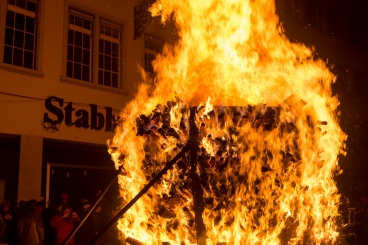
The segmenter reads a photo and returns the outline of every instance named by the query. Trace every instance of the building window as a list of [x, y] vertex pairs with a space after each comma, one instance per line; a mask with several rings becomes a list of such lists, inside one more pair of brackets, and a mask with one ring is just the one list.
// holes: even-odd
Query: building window
[[98, 77], [98, 83], [102, 85], [118, 88], [119, 84], [119, 80], [120, 54], [120, 46], [121, 34], [120, 27], [116, 26], [116, 28], [112, 23], [101, 21], [100, 27], [99, 44], [99, 54]]
[[67, 62], [66, 73], [67, 77], [85, 81], [91, 81], [91, 75], [92, 37], [92, 30], [93, 20], [92, 16], [85, 15], [77, 12], [78, 11], [71, 10], [69, 16], [68, 42], [67, 47]]
[[122, 26], [118, 24], [102, 19], [98, 14], [86, 13], [70, 8], [69, 11], [68, 30], [67, 41], [67, 49], [65, 53], [66, 65], [65, 69], [66, 77], [104, 86], [112, 88], [121, 88], [121, 54]]
[[37, 15], [38, 1], [34, 0], [9, 0], [7, 6], [6, 20], [3, 63], [5, 63], [14, 65], [31, 69], [36, 69], [36, 58], [37, 24]]
[[156, 59], [157, 54], [161, 53], [163, 44], [163, 41], [159, 39], [146, 35], [145, 36], [145, 41], [144, 39], [145, 44], [145, 48], [144, 65], [144, 70], [152, 75], [154, 74], [154, 70], [152, 65], [152, 61]]

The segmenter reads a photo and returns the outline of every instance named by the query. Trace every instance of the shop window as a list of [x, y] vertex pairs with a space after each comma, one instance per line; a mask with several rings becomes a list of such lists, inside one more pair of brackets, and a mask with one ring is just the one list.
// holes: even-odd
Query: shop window
[[4, 63], [22, 67], [32, 69], [36, 69], [36, 56], [37, 34], [37, 15], [38, 1], [34, 0], [9, 0], [7, 4], [6, 18], [5, 29], [4, 48], [3, 61]]
[[121, 34], [120, 27], [108, 22], [103, 21], [100, 25], [99, 46], [99, 52], [98, 79], [98, 83], [102, 85], [109, 86], [116, 88], [120, 87], [119, 86], [119, 80], [120, 54], [121, 44], [120, 46]]

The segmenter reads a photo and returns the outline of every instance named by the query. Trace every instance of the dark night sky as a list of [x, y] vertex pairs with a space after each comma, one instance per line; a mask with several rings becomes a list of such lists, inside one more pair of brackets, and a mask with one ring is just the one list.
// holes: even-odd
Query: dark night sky
[[[341, 102], [339, 109], [341, 113], [340, 118], [340, 124], [344, 132], [348, 134], [346, 157], [341, 156], [339, 162], [344, 172], [336, 178], [339, 190], [342, 194], [359, 202], [360, 197], [368, 197], [368, 155], [367, 151], [368, 141], [368, 96], [368, 1], [364, 0], [288, 0], [276, 0], [277, 11], [288, 38], [294, 42], [300, 42], [314, 48], [316, 57], [320, 58], [327, 62], [332, 71], [337, 76], [337, 80], [332, 89]], [[293, 13], [293, 9], [298, 11]]]

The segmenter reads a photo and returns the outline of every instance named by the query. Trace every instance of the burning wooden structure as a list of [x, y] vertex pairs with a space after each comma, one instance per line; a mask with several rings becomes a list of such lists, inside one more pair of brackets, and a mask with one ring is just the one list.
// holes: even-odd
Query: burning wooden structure
[[118, 178], [125, 207], [120, 214], [125, 218], [119, 219], [118, 226], [130, 243], [138, 242], [155, 245], [168, 244], [253, 244], [279, 244], [286, 241], [292, 244], [318, 244], [335, 242], [338, 235], [336, 228], [337, 207], [340, 197], [333, 178], [340, 170], [338, 166], [338, 154], [343, 153], [345, 136], [338, 124], [337, 114], [338, 99], [332, 95], [331, 84], [335, 79], [324, 63], [314, 57], [313, 52], [303, 45], [290, 42], [283, 34], [275, 12], [275, 6], [272, 0], [191, 1], [169, 0], [159, 0], [149, 8], [153, 15], [160, 15], [164, 21], [173, 16], [178, 28], [179, 42], [173, 45], [164, 47], [163, 53], [152, 63], [156, 73], [154, 90], [149, 89], [146, 82], [139, 88], [136, 96], [121, 112], [123, 120], [114, 137], [109, 143], [111, 155], [117, 167], [124, 167], [124, 173]]
[[[130, 207], [144, 195], [152, 186], [166, 182], [170, 185], [165, 194], [160, 195], [152, 215], [168, 221], [165, 228], [170, 236], [175, 237], [183, 225], [188, 235], [185, 239], [191, 243], [206, 244], [206, 229], [203, 219], [204, 212], [210, 212], [213, 217], [214, 225], [231, 226], [235, 221], [233, 213], [226, 217], [221, 216], [239, 204], [249, 209], [255, 210], [253, 218], [254, 226], [261, 226], [260, 220], [266, 216], [268, 211], [265, 207], [267, 202], [264, 198], [264, 193], [259, 193], [266, 183], [272, 191], [272, 201], [276, 207], [279, 197], [278, 192], [286, 185], [290, 185], [297, 190], [298, 183], [288, 181], [292, 174], [299, 171], [298, 166], [301, 162], [300, 152], [297, 146], [298, 137], [297, 128], [293, 122], [280, 118], [280, 112], [290, 110], [294, 105], [307, 104], [303, 101], [291, 97], [282, 104], [276, 107], [270, 107], [266, 105], [227, 107], [221, 106], [213, 108], [208, 104], [197, 107], [190, 107], [183, 104], [180, 100], [170, 101], [165, 105], [159, 105], [148, 115], [141, 114], [136, 119], [136, 136], [145, 138], [145, 157], [142, 167], [146, 179], [150, 181], [122, 210], [102, 231], [101, 235], [123, 215], [128, 211]], [[264, 148], [263, 152], [254, 152], [249, 160], [262, 163], [256, 166], [260, 175], [249, 183], [249, 173], [241, 169], [241, 154], [251, 150], [249, 145], [243, 144], [248, 141], [240, 136], [240, 130], [245, 127], [249, 127], [264, 135], [270, 134], [274, 129], [278, 129], [279, 137], [284, 140], [283, 147], [284, 151], [276, 152], [277, 157], [272, 146]], [[280, 239], [286, 241], [291, 240], [295, 234], [298, 224], [295, 218], [285, 216], [288, 225], [283, 228], [283, 235]], [[322, 128], [328, 123], [324, 121], [313, 121], [311, 117], [307, 115], [308, 126], [314, 131], [318, 131], [321, 138], [327, 133]], [[172, 159], [168, 159], [168, 163], [156, 161], [158, 155], [165, 153], [168, 147], [173, 147], [171, 151], [178, 154]], [[253, 200], [241, 199], [236, 195], [240, 188], [251, 188], [249, 192], [255, 195]], [[267, 221], [270, 229], [276, 228], [279, 217], [275, 214]], [[178, 173], [177, 178], [171, 178], [165, 173], [174, 166]], [[126, 242], [131, 245], [142, 244], [138, 239], [127, 236]], [[219, 137], [209, 132], [214, 129], [226, 132], [226, 137]], [[172, 124], [172, 112], [181, 115], [176, 120], [177, 125]], [[185, 216], [177, 217], [178, 210], [182, 210]], [[280, 159], [279, 166], [275, 166], [274, 158]], [[129, 170], [125, 170], [122, 175], [130, 176]], [[119, 159], [123, 162], [126, 156], [120, 154]], [[216, 244], [227, 244], [226, 240]], [[166, 241], [161, 241], [162, 244], [171, 244]], [[301, 188], [308, 189], [309, 185]]]

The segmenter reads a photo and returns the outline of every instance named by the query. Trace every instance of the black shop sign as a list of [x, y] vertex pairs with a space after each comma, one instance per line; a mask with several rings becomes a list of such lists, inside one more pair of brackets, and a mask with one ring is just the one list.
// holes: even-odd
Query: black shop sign
[[[64, 99], [53, 96], [46, 99], [45, 102], [45, 107], [48, 112], [44, 112], [43, 122], [42, 124], [45, 130], [52, 132], [58, 131], [59, 126], [64, 120], [65, 126], [73, 126], [79, 128], [89, 128], [95, 130], [99, 130], [110, 131], [114, 132], [114, 122], [116, 121], [115, 117], [112, 113], [112, 107], [104, 107], [104, 113], [98, 111], [98, 106], [94, 104], [88, 104], [89, 110], [81, 109], [77, 110], [73, 106], [73, 102], [64, 103]], [[51, 119], [56, 117], [56, 120]]]

